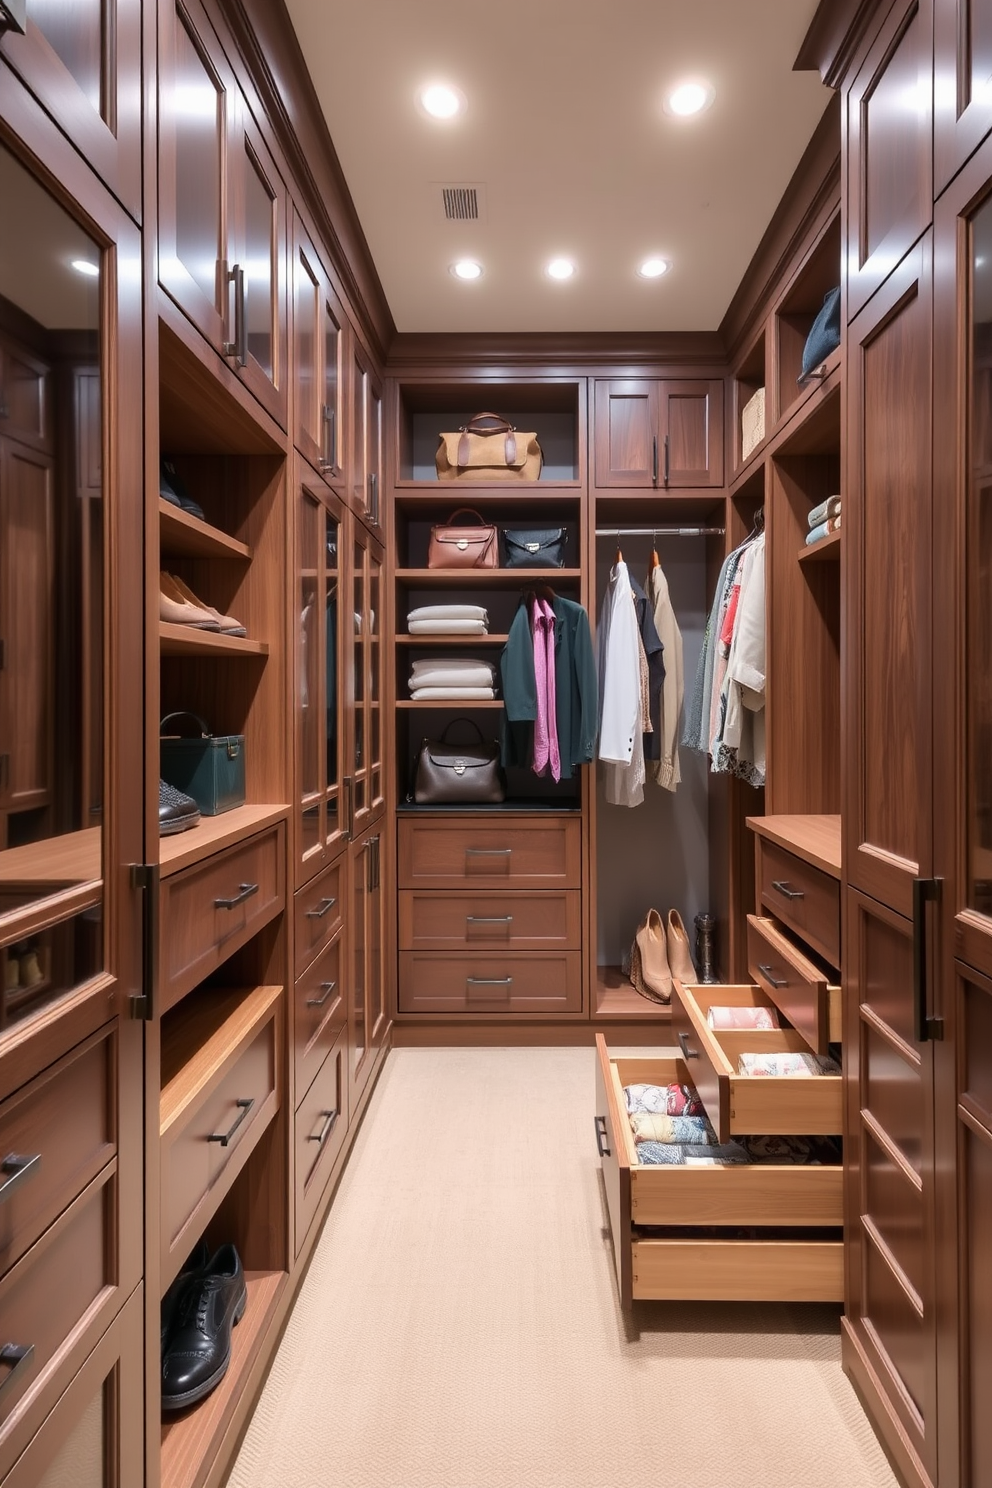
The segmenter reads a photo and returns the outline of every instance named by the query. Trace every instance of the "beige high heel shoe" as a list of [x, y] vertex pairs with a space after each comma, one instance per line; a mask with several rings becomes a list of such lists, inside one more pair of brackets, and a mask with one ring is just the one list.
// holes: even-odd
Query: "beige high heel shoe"
[[650, 1000], [668, 1004], [672, 994], [672, 978], [669, 966], [664, 928], [661, 916], [657, 910], [651, 909], [637, 931], [631, 951], [630, 980], [636, 991]]
[[668, 912], [667, 931], [667, 950], [672, 976], [684, 984], [693, 985], [698, 979], [695, 967], [689, 949], [689, 940], [682, 918], [677, 910], [673, 909]]

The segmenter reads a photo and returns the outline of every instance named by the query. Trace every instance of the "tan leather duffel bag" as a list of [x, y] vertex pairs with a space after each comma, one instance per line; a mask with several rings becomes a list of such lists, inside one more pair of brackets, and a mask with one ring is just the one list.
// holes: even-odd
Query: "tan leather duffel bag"
[[446, 481], [499, 482], [531, 482], [539, 479], [543, 461], [542, 452], [534, 432], [518, 432], [507, 420], [491, 413], [479, 413], [457, 432], [440, 434], [436, 459], [437, 479]]

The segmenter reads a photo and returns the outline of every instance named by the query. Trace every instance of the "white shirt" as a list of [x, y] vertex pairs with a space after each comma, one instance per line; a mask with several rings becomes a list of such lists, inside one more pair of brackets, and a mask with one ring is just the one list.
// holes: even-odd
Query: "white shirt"
[[637, 618], [626, 564], [620, 559], [611, 571], [609, 585], [600, 618], [599, 635], [600, 728], [599, 758], [605, 761], [630, 765], [634, 751], [635, 739], [641, 729], [640, 708], [640, 672]]

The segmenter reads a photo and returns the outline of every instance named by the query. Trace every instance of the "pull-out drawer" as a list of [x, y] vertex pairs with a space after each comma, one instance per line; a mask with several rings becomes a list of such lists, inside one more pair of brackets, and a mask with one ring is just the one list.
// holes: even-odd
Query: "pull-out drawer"
[[[692, 1083], [691, 1065], [648, 1049], [611, 1054], [601, 1033], [597, 1035], [595, 1130], [609, 1210], [618, 1281], [624, 1306], [636, 1299], [777, 1300], [825, 1301], [843, 1298], [843, 1168], [839, 1165], [761, 1164], [705, 1167], [640, 1165], [622, 1090], [628, 1084]], [[765, 1230], [772, 1238], [738, 1238], [739, 1231]], [[661, 1237], [650, 1234], [651, 1227], [666, 1231]]]
[[295, 975], [299, 978], [318, 953], [341, 928], [344, 902], [344, 859], [332, 865], [315, 879], [296, 893], [294, 914], [295, 926]]
[[579, 890], [536, 893], [437, 893], [403, 890], [399, 896], [399, 949], [404, 950], [439, 950], [462, 951], [492, 947], [520, 950], [550, 950], [581, 949], [581, 894]]
[[772, 920], [748, 915], [748, 972], [815, 1052], [826, 1053], [830, 1042], [841, 1042], [842, 1013], [841, 989], [793, 945]]
[[296, 1244], [299, 1251], [316, 1213], [328, 1178], [345, 1141], [348, 1125], [347, 1098], [347, 1034], [343, 1033], [329, 1053], [297, 1111], [295, 1121]]
[[530, 954], [510, 951], [460, 955], [406, 951], [400, 953], [398, 1010], [402, 1013], [557, 1013], [581, 1011], [581, 952]]
[[546, 889], [581, 887], [581, 821], [559, 813], [554, 816], [502, 817], [417, 818], [401, 817], [398, 823], [398, 855], [399, 887], [409, 889], [446, 889], [475, 888]]
[[169, 1009], [269, 921], [285, 906], [283, 827], [282, 824], [162, 880], [161, 891], [160, 980], [162, 1011]]
[[791, 929], [832, 966], [840, 966], [840, 884], [838, 880], [773, 842], [759, 836], [757, 840], [758, 868], [758, 890], [761, 904]]
[[843, 1131], [841, 1075], [781, 1076], [754, 1076], [738, 1073], [741, 1053], [810, 1053], [806, 1040], [792, 1029], [715, 1031], [707, 1025], [707, 1016], [710, 1006], [774, 1006], [762, 989], [750, 985], [685, 987], [676, 980], [672, 1000], [672, 1026], [687, 1069], [722, 1143], [736, 1135], [837, 1135]]
[[295, 985], [296, 1103], [300, 1102], [347, 1022], [347, 1006], [342, 979], [343, 940], [340, 936], [324, 949]]

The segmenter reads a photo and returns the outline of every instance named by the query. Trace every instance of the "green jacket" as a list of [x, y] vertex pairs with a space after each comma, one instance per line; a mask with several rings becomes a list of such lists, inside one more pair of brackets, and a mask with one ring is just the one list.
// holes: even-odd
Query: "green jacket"
[[[571, 778], [574, 766], [593, 760], [598, 726], [598, 685], [588, 617], [582, 605], [556, 595], [552, 606], [555, 616], [555, 680], [556, 718], [562, 780]], [[504, 767], [531, 767], [533, 762], [533, 734], [537, 711], [536, 687], [529, 608], [523, 600], [511, 626], [500, 662], [504, 708], [501, 718], [501, 757]]]

